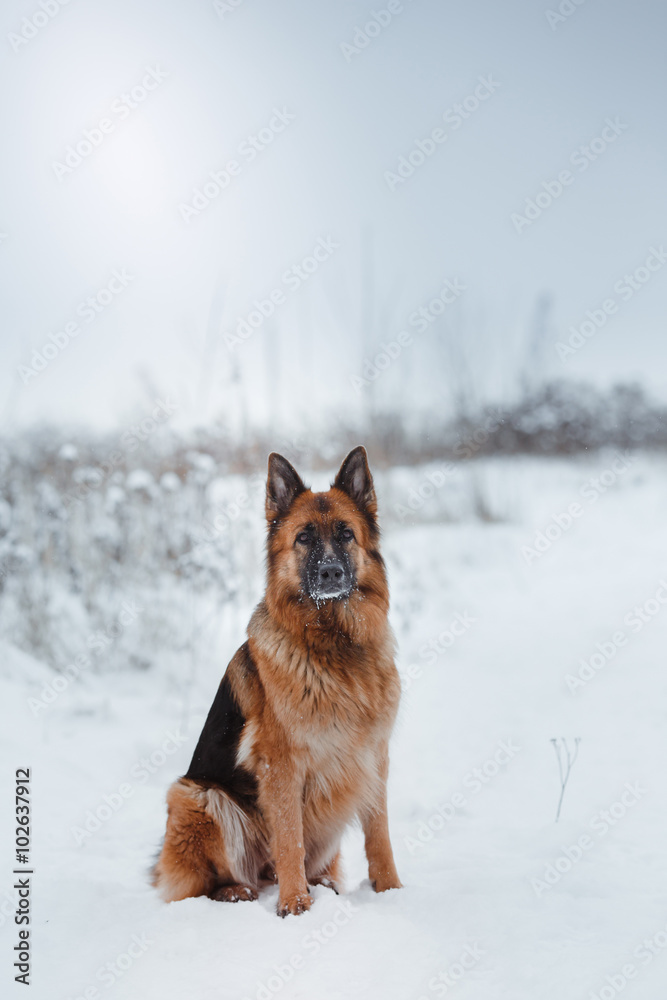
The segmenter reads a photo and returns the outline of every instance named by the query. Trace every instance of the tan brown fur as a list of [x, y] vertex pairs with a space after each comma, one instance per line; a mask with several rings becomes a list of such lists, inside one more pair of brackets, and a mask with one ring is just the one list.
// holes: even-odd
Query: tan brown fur
[[[248, 625], [248, 642], [231, 660], [226, 677], [244, 720], [236, 751], [236, 764], [256, 781], [256, 799], [240, 808], [222, 788], [204, 787], [204, 782], [181, 779], [170, 788], [166, 840], [155, 869], [154, 882], [167, 900], [205, 894], [224, 899], [254, 897], [264, 878], [278, 877], [280, 915], [301, 913], [312, 905], [307, 884], [330, 884], [336, 889], [340, 882], [339, 845], [346, 826], [358, 816], [363, 828], [370, 877], [377, 891], [400, 887], [388, 833], [386, 795], [389, 739], [398, 706], [400, 685], [394, 662], [394, 641], [387, 621], [388, 591], [383, 561], [379, 554], [375, 496], [363, 449], [354, 450], [343, 465], [335, 484], [327, 493], [315, 494], [303, 487], [287, 498], [273, 495], [270, 470], [268, 494], [267, 591]], [[354, 574], [354, 587], [344, 599], [315, 601], [303, 591], [305, 549], [294, 540], [306, 526], [316, 532], [323, 552], [330, 552], [341, 523], [355, 533], [344, 549]], [[345, 481], [346, 462], [351, 471]]]

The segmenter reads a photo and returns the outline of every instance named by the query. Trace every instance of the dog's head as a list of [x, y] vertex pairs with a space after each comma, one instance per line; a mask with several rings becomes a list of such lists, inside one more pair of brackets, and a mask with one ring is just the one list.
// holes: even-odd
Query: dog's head
[[333, 602], [348, 602], [356, 596], [386, 589], [383, 563], [378, 551], [377, 501], [365, 449], [357, 446], [345, 459], [330, 489], [326, 492], [314, 493], [307, 488], [294, 468], [284, 457], [275, 453], [270, 455], [266, 499], [266, 513], [269, 529], [268, 552], [269, 588], [280, 593], [281, 603], [313, 603], [318, 607]]

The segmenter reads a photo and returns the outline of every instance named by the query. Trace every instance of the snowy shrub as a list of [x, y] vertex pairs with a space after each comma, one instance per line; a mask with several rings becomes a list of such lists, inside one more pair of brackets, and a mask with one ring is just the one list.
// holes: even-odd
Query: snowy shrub
[[164, 649], [182, 648], [192, 641], [190, 621], [182, 609], [190, 607], [193, 596], [222, 605], [236, 594], [230, 534], [202, 543], [204, 520], [208, 513], [205, 485], [216, 468], [213, 458], [192, 453], [180, 460], [179, 471], [161, 468], [164, 461], [147, 452], [134, 456], [137, 466], [130, 468], [127, 455], [111, 469], [104, 465], [105, 442], [59, 442], [56, 437], [38, 433], [26, 435], [2, 448], [3, 486], [0, 495], [0, 636], [62, 670], [77, 654], [95, 645], [97, 635], [105, 636], [127, 601], [141, 608], [133, 627], [121, 633], [98, 662], [104, 670], [151, 665]]

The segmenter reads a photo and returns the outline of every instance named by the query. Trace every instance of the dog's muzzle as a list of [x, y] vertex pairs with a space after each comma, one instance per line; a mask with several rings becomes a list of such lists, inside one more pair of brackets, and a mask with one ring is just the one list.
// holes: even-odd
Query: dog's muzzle
[[334, 559], [327, 559], [317, 563], [309, 575], [309, 586], [310, 596], [316, 600], [338, 599], [349, 596], [353, 584], [351, 571], [342, 560]]

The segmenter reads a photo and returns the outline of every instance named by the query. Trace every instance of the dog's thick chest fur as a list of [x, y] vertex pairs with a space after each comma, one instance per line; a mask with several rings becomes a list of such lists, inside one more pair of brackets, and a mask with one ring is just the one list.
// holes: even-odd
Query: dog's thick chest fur
[[333, 645], [327, 650], [300, 646], [272, 622], [265, 606], [261, 603], [250, 622], [248, 652], [255, 669], [246, 678], [249, 687], [254, 686], [254, 699], [247, 688], [240, 700], [250, 708], [253, 701], [261, 706], [259, 719], [245, 728], [239, 739], [238, 762], [257, 776], [267, 764], [274, 766], [273, 757], [288, 758], [304, 778], [304, 799], [314, 807], [321, 807], [320, 798], [345, 802], [345, 819], [363, 805], [376, 783], [378, 748], [386, 741], [395, 717], [400, 691], [398, 676], [392, 659], [393, 641], [389, 629], [370, 651], [339, 640], [345, 655]]
[[294, 747], [311, 746], [313, 740], [340, 741], [349, 746], [351, 732], [373, 740], [379, 727], [383, 733], [388, 721], [393, 722], [400, 694], [397, 672], [393, 660], [394, 639], [387, 624], [372, 644], [360, 646], [338, 633], [332, 642], [308, 645], [297, 641], [273, 622], [263, 602], [255, 611], [248, 629], [249, 649], [257, 669], [265, 700]]
[[221, 900], [255, 899], [260, 886], [276, 876], [280, 887], [279, 914], [300, 913], [312, 905], [308, 885], [320, 882], [335, 887], [340, 881], [339, 848], [345, 826], [356, 816], [363, 826], [371, 880], [377, 891], [400, 887], [388, 836], [386, 794], [389, 739], [398, 708], [400, 684], [394, 661], [394, 641], [387, 621], [388, 593], [384, 564], [378, 548], [375, 494], [363, 447], [350, 452], [328, 493], [312, 493], [285, 459], [271, 455], [266, 506], [268, 528], [266, 593], [249, 622], [248, 638], [232, 658], [220, 684], [185, 776], [171, 785], [166, 838], [154, 871], [154, 882], [167, 900], [205, 894]]

